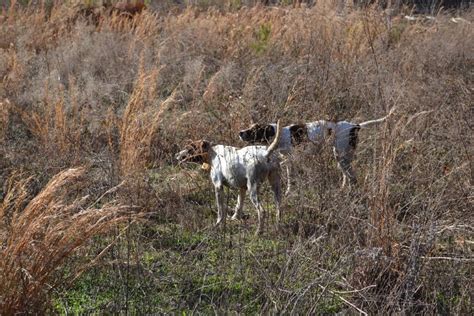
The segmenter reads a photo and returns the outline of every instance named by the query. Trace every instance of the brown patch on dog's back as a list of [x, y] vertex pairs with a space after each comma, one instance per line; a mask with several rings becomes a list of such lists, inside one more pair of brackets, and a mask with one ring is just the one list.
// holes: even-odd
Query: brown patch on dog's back
[[304, 124], [294, 124], [289, 128], [290, 130], [292, 142], [295, 146], [296, 145], [300, 144], [308, 140], [308, 135], [307, 126]]

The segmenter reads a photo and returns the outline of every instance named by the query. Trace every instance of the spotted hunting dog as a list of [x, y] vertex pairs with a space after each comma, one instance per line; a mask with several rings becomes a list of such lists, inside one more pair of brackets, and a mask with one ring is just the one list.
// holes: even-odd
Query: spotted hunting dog
[[262, 230], [264, 211], [259, 198], [259, 187], [267, 178], [271, 186], [274, 196], [277, 212], [277, 222], [279, 222], [281, 217], [280, 209], [281, 195], [280, 162], [279, 156], [275, 151], [279, 146], [281, 131], [279, 121], [275, 126], [275, 132], [273, 142], [268, 146], [257, 145], [249, 146], [240, 149], [235, 147], [222, 145], [215, 145], [205, 140], [196, 141], [186, 146], [183, 150], [176, 154], [175, 158], [180, 162], [192, 162], [210, 165], [210, 176], [215, 189], [216, 199], [218, 211], [217, 225], [225, 222], [226, 218], [226, 208], [224, 204], [223, 191], [223, 186], [227, 186], [240, 189], [236, 206], [232, 219], [237, 219], [241, 217], [242, 213], [244, 200], [247, 189], [250, 194], [250, 198], [257, 211], [258, 217], [258, 227], [256, 233], [260, 233]]
[[[359, 124], [346, 121], [333, 122], [329, 121], [321, 120], [303, 124], [293, 124], [282, 128], [278, 150], [281, 154], [286, 156], [290, 155], [295, 146], [304, 142], [310, 142], [316, 145], [320, 145], [330, 140], [329, 135], [335, 134], [331, 139], [334, 155], [337, 161], [339, 169], [342, 171], [343, 177], [342, 187], [344, 188], [349, 179], [349, 184], [356, 184], [357, 182], [355, 174], [353, 170], [352, 163], [354, 159], [358, 140], [358, 133], [360, 129], [365, 129], [383, 122], [394, 113], [394, 107], [385, 117], [360, 123]], [[252, 126], [239, 132], [240, 139], [250, 144], [270, 142], [274, 138], [277, 129], [275, 124], [259, 125], [261, 124], [253, 124]], [[286, 194], [290, 189], [290, 167], [287, 162], [288, 183]]]

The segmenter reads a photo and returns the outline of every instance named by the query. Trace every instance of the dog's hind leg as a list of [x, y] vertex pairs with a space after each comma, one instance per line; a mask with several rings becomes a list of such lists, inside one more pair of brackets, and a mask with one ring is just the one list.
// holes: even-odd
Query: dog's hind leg
[[235, 211], [231, 219], [234, 220], [239, 219], [241, 218], [243, 214], [242, 213], [245, 196], [246, 190], [245, 186], [244, 188], [240, 188], [239, 194], [238, 196], [237, 203], [235, 209]]
[[281, 164], [279, 165], [285, 165], [287, 180], [286, 186], [285, 195], [287, 195], [290, 193], [291, 189], [291, 159], [289, 154], [285, 155], [284, 155], [280, 153]]
[[276, 215], [277, 223], [279, 223], [281, 219], [281, 178], [279, 172], [273, 172], [275, 173], [270, 173], [269, 178], [270, 185], [274, 195], [274, 199], [276, 208]]
[[225, 224], [226, 214], [226, 208], [224, 204], [223, 189], [222, 185], [219, 185], [215, 187], [215, 189], [216, 201], [218, 209], [218, 216], [216, 224], [216, 226], [224, 222]]
[[290, 162], [288, 159], [285, 164], [286, 165], [287, 181], [287, 186], [285, 191], [285, 195], [288, 195], [290, 193], [291, 189], [291, 169]]
[[352, 167], [352, 163], [351, 159], [343, 157], [337, 159], [338, 163], [338, 165], [343, 174], [343, 180], [342, 187], [344, 188], [348, 179], [350, 185], [354, 185], [357, 184], [357, 180], [354, 171]]
[[343, 177], [342, 188], [346, 187], [347, 181], [351, 185], [357, 184], [357, 180], [354, 171], [352, 167], [352, 162], [355, 154], [351, 150], [341, 151], [336, 150], [336, 148], [333, 148], [335, 158], [337, 162], [338, 168], [343, 172]]
[[257, 235], [261, 233], [263, 228], [263, 222], [264, 212], [263, 208], [260, 203], [258, 196], [258, 188], [256, 183], [248, 184], [248, 188], [250, 193], [250, 198], [257, 211], [258, 219], [258, 224], [256, 232]]

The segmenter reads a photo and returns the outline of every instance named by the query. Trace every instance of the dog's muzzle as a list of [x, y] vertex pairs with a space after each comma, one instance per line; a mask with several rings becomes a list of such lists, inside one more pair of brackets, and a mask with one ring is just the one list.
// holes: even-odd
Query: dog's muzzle
[[182, 150], [184, 151], [181, 151], [175, 154], [175, 158], [179, 163], [183, 162], [186, 158], [187, 151], [186, 150]]

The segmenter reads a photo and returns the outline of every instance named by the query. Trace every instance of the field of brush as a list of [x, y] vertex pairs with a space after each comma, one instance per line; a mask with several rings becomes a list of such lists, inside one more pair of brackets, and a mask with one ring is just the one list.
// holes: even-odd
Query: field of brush
[[[65, 3], [52, 6], [12, 6], [3, 10], [0, 21], [0, 313], [123, 314], [179, 313], [286, 314], [472, 314], [474, 301], [473, 126], [474, 32], [472, 11], [438, 13], [434, 18], [407, 19], [408, 11], [390, 17], [376, 6], [357, 9], [320, 1], [310, 8], [242, 6], [230, 1], [228, 6], [156, 6], [132, 17], [89, 11]], [[267, 123], [280, 119], [286, 124], [326, 119], [359, 122], [384, 116], [393, 106], [397, 109], [386, 123], [359, 133], [359, 144], [354, 165], [359, 185], [341, 190], [342, 179], [329, 145], [318, 148], [302, 145], [294, 150], [292, 192], [283, 198], [283, 222], [276, 228], [273, 200], [266, 184], [262, 198], [267, 214], [263, 235], [255, 236], [256, 213], [247, 196], [245, 203], [245, 221], [228, 221], [225, 227], [214, 229], [217, 208], [209, 175], [197, 165], [177, 165], [173, 155], [190, 141], [203, 138], [222, 144], [244, 147], [237, 132], [254, 122]], [[226, 205], [235, 207], [236, 191], [226, 190]]]

